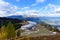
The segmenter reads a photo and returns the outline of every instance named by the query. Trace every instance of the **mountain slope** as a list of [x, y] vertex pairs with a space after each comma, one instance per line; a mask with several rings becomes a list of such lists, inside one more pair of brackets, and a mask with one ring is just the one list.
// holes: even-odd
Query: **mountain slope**
[[22, 24], [18, 24], [22, 22], [22, 20], [14, 18], [15, 19], [12, 18], [0, 17], [0, 27], [3, 25], [7, 26], [7, 25], [9, 21], [13, 24], [16, 29], [22, 26], [20, 25]]
[[9, 16], [6, 18], [16, 18], [22, 20], [27, 20], [32, 21], [39, 22], [43, 21], [42, 22], [50, 23], [49, 24], [53, 25], [57, 24], [55, 25], [60, 25], [60, 17], [25, 17], [21, 15], [19, 16]]

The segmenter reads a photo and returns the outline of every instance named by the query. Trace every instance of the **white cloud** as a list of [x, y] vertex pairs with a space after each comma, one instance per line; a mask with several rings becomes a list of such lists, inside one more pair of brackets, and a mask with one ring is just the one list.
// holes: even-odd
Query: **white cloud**
[[34, 4], [30, 5], [32, 6], [37, 6], [39, 4], [36, 3]]
[[40, 17], [40, 14], [38, 14], [38, 11], [34, 10], [25, 10], [27, 11], [22, 12], [24, 11], [19, 11], [14, 14], [10, 14], [9, 16], [15, 15], [18, 16], [22, 15], [22, 16], [26, 18], [27, 17]]
[[[60, 17], [60, 13], [56, 13], [56, 11], [60, 11], [60, 6], [57, 6], [52, 4], [48, 4], [48, 5], [40, 9], [40, 11], [34, 10], [29, 10], [29, 7], [27, 7], [21, 8], [25, 11], [21, 11], [14, 13], [16, 14], [9, 14], [12, 15], [22, 15], [24, 17]], [[46, 13], [46, 11], [47, 11], [47, 12]]]
[[38, 2], [41, 3], [47, 1], [45, 0], [36, 0], [37, 4]]
[[25, 12], [24, 17], [40, 17], [40, 13], [39, 15], [38, 11], [34, 10], [29, 10]]
[[22, 15], [23, 17], [24, 13], [25, 12], [21, 12], [19, 11], [13, 14], [7, 15], [10, 16], [14, 16], [12, 15], [18, 16]]
[[[17, 12], [15, 15], [22, 15], [24, 17], [60, 17], [60, 13], [56, 13], [56, 11], [60, 11], [60, 6], [57, 6], [52, 4], [48, 4], [48, 5], [40, 9], [40, 11], [34, 10], [25, 10], [30, 8], [29, 7], [25, 7], [22, 9], [26, 11]], [[46, 13], [46, 11], [47, 11], [47, 12]]]
[[42, 3], [46, 1], [47, 0], [35, 0], [35, 3], [30, 6], [36, 6], [40, 3]]
[[55, 13], [46, 13], [44, 14], [40, 14], [41, 17], [60, 17], [60, 12], [59, 14]]
[[[54, 4], [49, 4], [46, 6], [40, 9], [40, 12], [36, 10], [30, 10], [30, 7], [25, 7], [20, 10], [24, 10], [25, 11], [21, 11], [17, 12], [17, 9], [20, 9], [18, 7], [10, 4], [11, 3], [5, 2], [1, 0], [0, 3], [0, 17], [8, 16], [17, 15], [22, 15], [24, 17], [60, 17], [60, 13], [56, 13], [56, 11], [60, 11], [60, 6], [52, 5]], [[47, 12], [46, 13], [46, 11], [47, 11]]]
[[19, 7], [13, 6], [9, 3], [2, 0], [0, 0], [0, 17], [8, 16], [10, 14], [14, 14], [18, 8]]
[[22, 10], [26, 11], [24, 10], [29, 10], [31, 8], [27, 6], [20, 9]]
[[[60, 6], [55, 5], [51, 4], [48, 4], [48, 5], [44, 7], [41, 9], [40, 10], [40, 11], [41, 16], [45, 17], [43, 16], [48, 17], [60, 17], [60, 10]], [[57, 13], [58, 11], [59, 13]]]
[[16, 0], [16, 2], [19, 2], [21, 0]]
[[49, 4], [45, 7], [46, 11], [48, 9], [51, 11], [55, 11], [53, 12], [57, 11], [60, 11], [60, 6], [55, 5], [51, 4]]
[[[25, 12], [28, 13], [29, 13], [31, 17], [32, 15], [32, 18], [35, 13], [37, 14], [33, 17], [39, 16], [37, 17], [60, 17], [60, 6], [58, 6], [53, 4], [49, 4], [47, 5], [44, 7], [43, 7], [38, 11], [34, 10], [36, 11], [32, 10], [31, 12], [29, 11]], [[58, 13], [57, 14], [57, 12], [58, 12]]]
[[30, 10], [29, 11], [30, 7], [25, 7], [21, 9], [25, 11], [23, 12], [24, 11], [17, 12], [18, 7], [17, 7], [13, 5], [13, 6], [9, 3], [2, 0], [0, 2], [0, 17], [10, 16], [15, 15], [23, 15], [25, 17], [39, 17], [40, 15], [39, 16], [38, 11], [34, 10]]

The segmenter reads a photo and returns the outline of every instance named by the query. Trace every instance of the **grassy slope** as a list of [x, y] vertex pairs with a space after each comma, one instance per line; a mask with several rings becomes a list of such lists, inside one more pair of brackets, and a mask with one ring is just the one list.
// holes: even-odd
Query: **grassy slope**
[[[23, 39], [28, 40], [60, 40], [60, 34], [54, 35], [45, 35], [44, 37], [44, 34], [50, 34], [52, 33], [48, 31], [50, 30], [48, 30], [42, 26], [41, 25], [37, 25], [37, 27], [39, 30], [39, 32], [31, 34], [27, 36], [20, 38], [17, 39], [20, 40], [25, 40]], [[32, 36], [32, 37], [31, 38], [31, 36]]]
[[37, 27], [39, 30], [39, 32], [30, 34], [26, 36], [31, 36], [29, 37], [33, 36], [32, 37], [38, 36], [42, 36], [46, 35], [51, 34], [51, 32], [42, 26], [38, 24]]

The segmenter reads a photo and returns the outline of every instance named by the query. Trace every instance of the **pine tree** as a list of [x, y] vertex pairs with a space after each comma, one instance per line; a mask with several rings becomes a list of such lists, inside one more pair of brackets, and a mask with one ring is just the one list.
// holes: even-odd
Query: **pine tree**
[[52, 26], [50, 24], [48, 28], [51, 32], [52, 30]]
[[59, 31], [56, 25], [54, 28], [54, 31], [58, 32]]
[[19, 38], [20, 34], [20, 30], [17, 31], [17, 35]]
[[7, 38], [11, 38], [15, 36], [15, 29], [12, 23], [10, 22], [9, 22], [6, 28], [7, 34]]

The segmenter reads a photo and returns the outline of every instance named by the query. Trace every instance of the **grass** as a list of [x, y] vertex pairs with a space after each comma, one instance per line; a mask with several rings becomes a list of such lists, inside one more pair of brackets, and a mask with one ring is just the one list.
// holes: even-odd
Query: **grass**
[[39, 32], [28, 35], [24, 36], [20, 38], [17, 39], [19, 40], [60, 40], [60, 34], [52, 35], [49, 34], [53, 33], [49, 31], [49, 30], [38, 24], [37, 27], [39, 30]]
[[28, 36], [32, 37], [39, 36], [49, 35], [53, 32], [51, 32], [49, 30], [38, 24], [37, 27], [39, 30], [39, 32], [30, 34], [29, 35], [25, 35]]
[[17, 39], [20, 40], [60, 40], [60, 35], [49, 35], [47, 36], [40, 36], [32, 37], [24, 36], [20, 38]]

